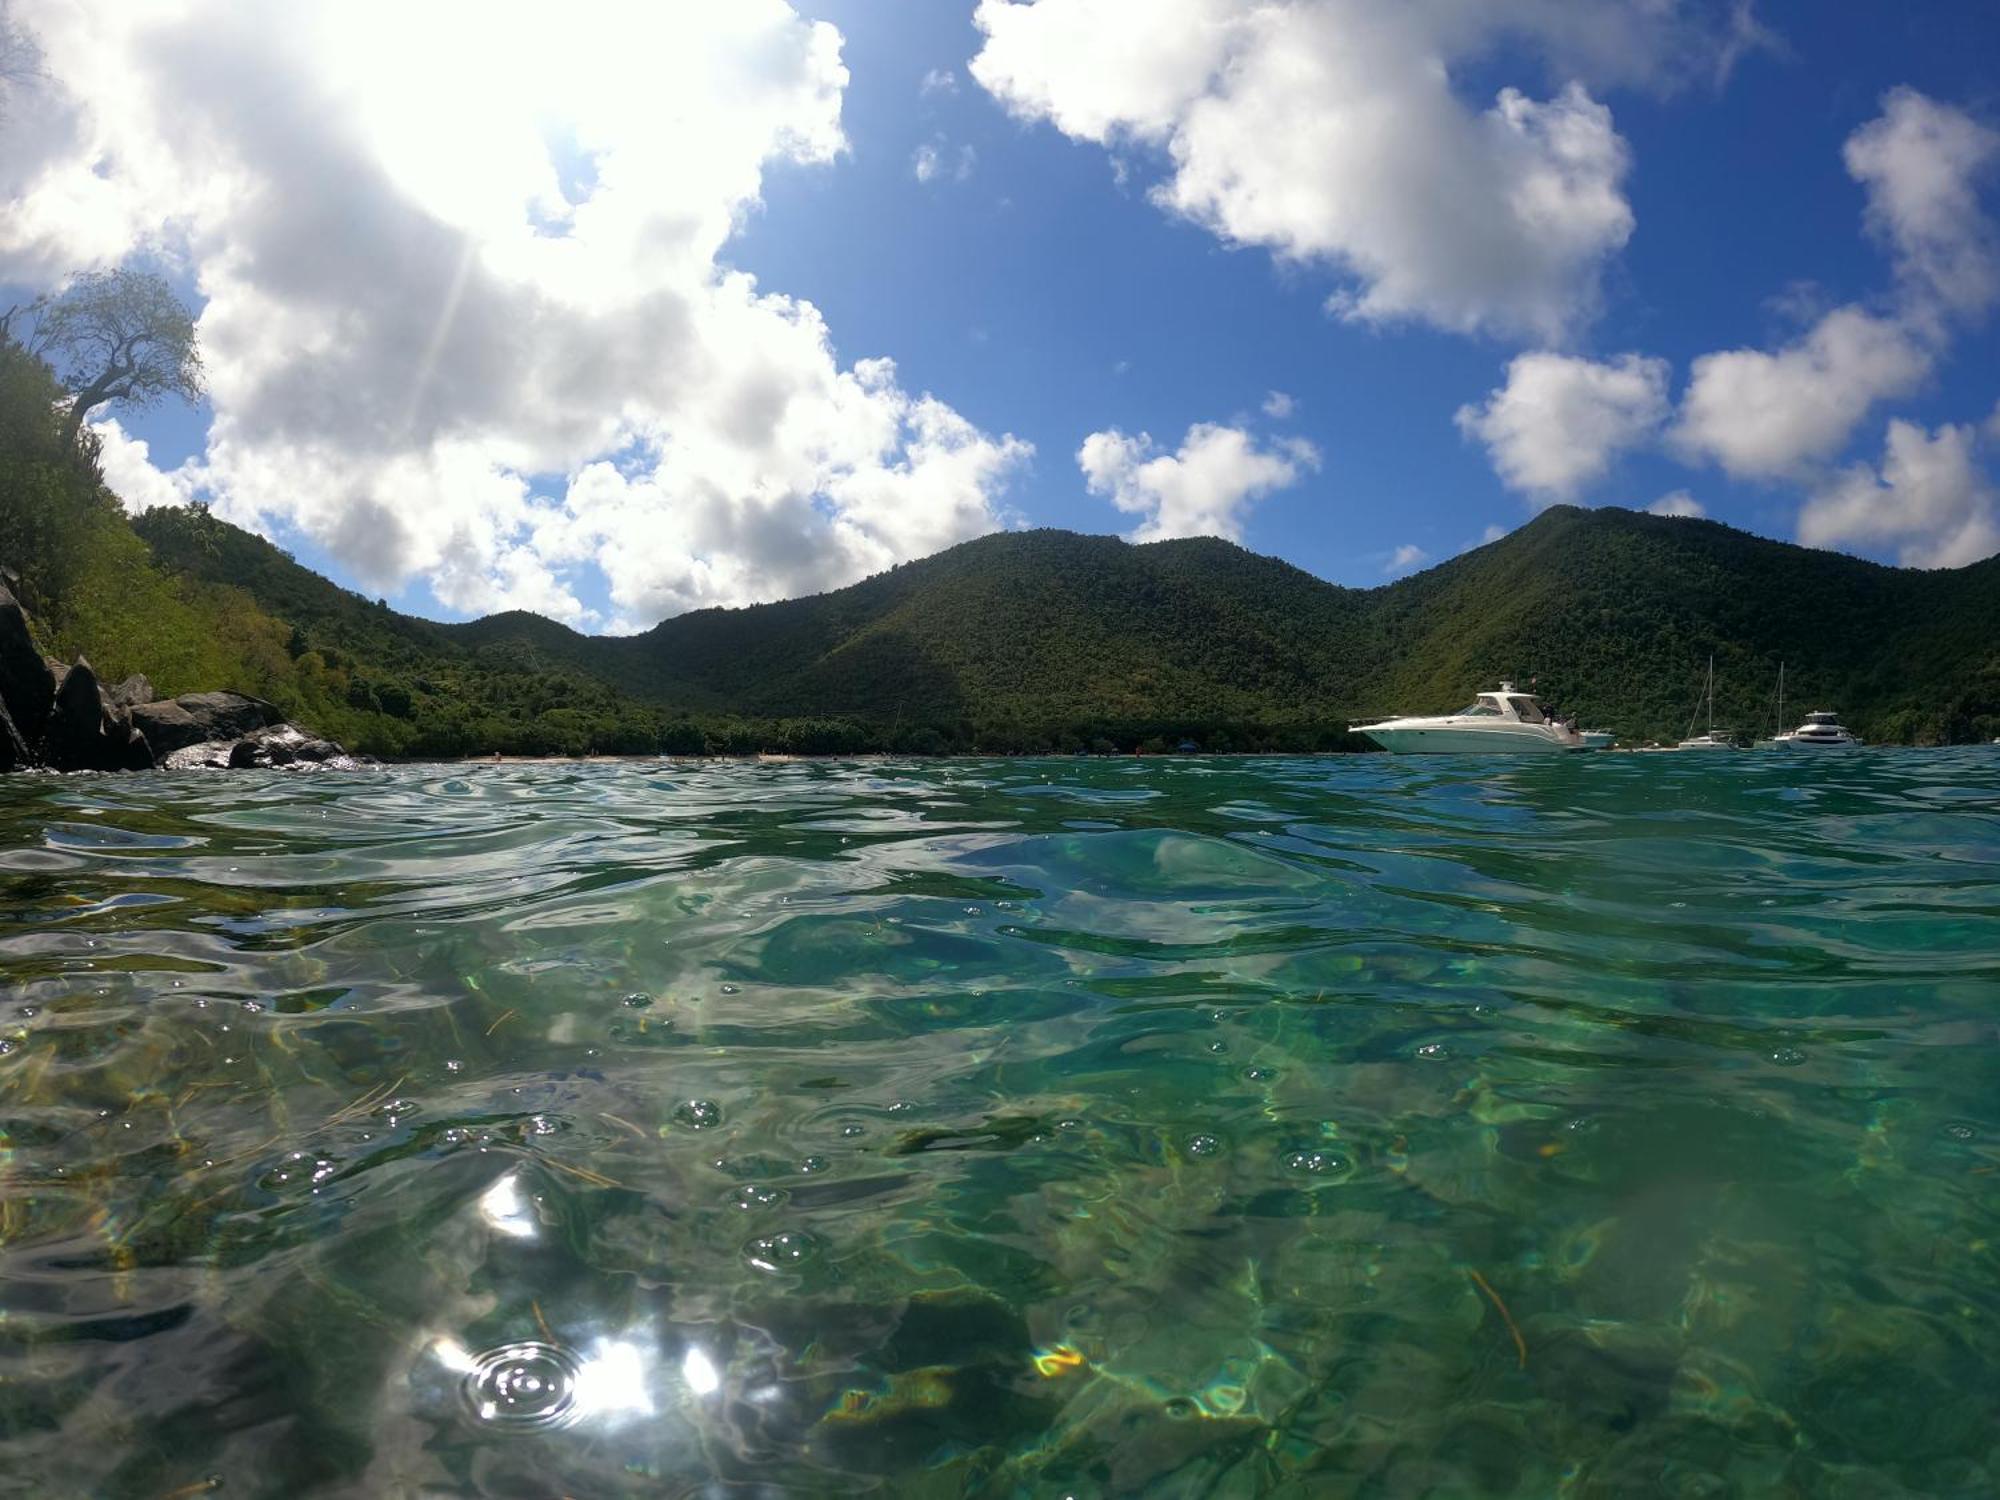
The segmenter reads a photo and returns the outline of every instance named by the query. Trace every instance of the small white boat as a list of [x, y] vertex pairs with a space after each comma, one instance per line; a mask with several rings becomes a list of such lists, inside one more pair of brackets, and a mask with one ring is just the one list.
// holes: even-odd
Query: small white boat
[[1687, 737], [1683, 738], [1675, 748], [1682, 750], [1705, 750], [1732, 751], [1739, 748], [1727, 731], [1718, 736], [1714, 723], [1714, 665], [1712, 654], [1709, 660], [1704, 698], [1707, 706], [1707, 731], [1699, 736], [1693, 733], [1694, 724], [1691, 720]]
[[1580, 735], [1573, 727], [1546, 717], [1535, 694], [1518, 691], [1511, 682], [1503, 681], [1497, 691], [1481, 692], [1471, 706], [1449, 715], [1399, 717], [1351, 725], [1351, 731], [1365, 736], [1392, 753], [1524, 754], [1580, 751], [1607, 746], [1611, 735], [1600, 731]]
[[1863, 742], [1849, 730], [1839, 723], [1836, 714], [1828, 711], [1815, 711], [1808, 714], [1804, 723], [1796, 729], [1776, 735], [1772, 743], [1779, 748], [1836, 749], [1860, 746]]

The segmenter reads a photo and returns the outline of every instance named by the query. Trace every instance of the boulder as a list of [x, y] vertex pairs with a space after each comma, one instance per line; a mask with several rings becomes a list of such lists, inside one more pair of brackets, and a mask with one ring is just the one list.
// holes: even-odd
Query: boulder
[[58, 685], [49, 665], [36, 648], [28, 631], [26, 614], [11, 592], [0, 586], [0, 699], [21, 740], [32, 746], [41, 739], [49, 717]]
[[262, 747], [258, 741], [251, 739], [242, 739], [233, 744], [228, 751], [227, 764], [231, 769], [247, 769], [257, 765], [259, 753]]
[[177, 699], [140, 704], [131, 711], [132, 721], [144, 734], [155, 753], [164, 756], [181, 749], [207, 742], [234, 740], [283, 721], [275, 704], [232, 692], [182, 694]]
[[155, 759], [145, 735], [133, 725], [126, 711], [113, 705], [86, 660], [80, 656], [67, 672], [53, 702], [42, 739], [42, 757], [47, 765], [60, 770], [119, 770], [151, 768]]
[[142, 673], [132, 675], [108, 690], [109, 699], [116, 706], [128, 709], [155, 701], [157, 694], [149, 678]]
[[4, 702], [0, 700], [0, 772], [20, 769], [33, 763], [30, 747], [9, 714]]

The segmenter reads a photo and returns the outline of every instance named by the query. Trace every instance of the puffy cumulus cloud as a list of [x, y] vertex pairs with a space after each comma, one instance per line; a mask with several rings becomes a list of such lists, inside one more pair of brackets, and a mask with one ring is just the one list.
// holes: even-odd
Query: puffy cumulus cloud
[[1460, 407], [1455, 420], [1463, 433], [1484, 443], [1503, 482], [1542, 505], [1572, 498], [1608, 472], [1617, 455], [1651, 438], [1668, 413], [1666, 361], [1627, 353], [1605, 362], [1544, 351], [1521, 354], [1510, 362], [1504, 384], [1490, 393], [1484, 405]]
[[1384, 566], [1385, 576], [1392, 576], [1407, 572], [1428, 560], [1429, 554], [1422, 548], [1414, 544], [1404, 544], [1394, 549]]
[[1858, 128], [1844, 145], [1844, 164], [1866, 191], [1866, 224], [1890, 250], [1898, 292], [1885, 312], [1847, 304], [1824, 315], [1804, 334], [1776, 352], [1744, 348], [1697, 357], [1673, 436], [1676, 448], [1691, 461], [1712, 460], [1735, 476], [1762, 479], [1808, 475], [1845, 448], [1856, 426], [1877, 403], [1907, 395], [1925, 381], [1958, 325], [1982, 316], [2000, 296], [2000, 241], [1980, 202], [1980, 186], [2000, 157], [2000, 135], [1963, 112], [1906, 87], [1885, 95], [1881, 115]]
[[[0, 167], [0, 278], [48, 284], [61, 272], [149, 251], [185, 268], [197, 285], [214, 416], [197, 478], [224, 515], [268, 530], [297, 526], [375, 587], [422, 575], [443, 602], [468, 611], [520, 605], [587, 622], [578, 592], [599, 573], [621, 617], [819, 588], [999, 525], [1001, 490], [1029, 448], [980, 431], [936, 398], [903, 390], [886, 360], [843, 365], [818, 311], [717, 265], [722, 246], [758, 202], [769, 163], [831, 164], [843, 150], [841, 37], [776, 0], [646, 9], [581, 0], [556, 28], [528, 1], [400, 6], [381, 0], [292, 4], [181, 0], [112, 5], [23, 0], [17, 11], [44, 51], [48, 78]], [[135, 493], [160, 493], [136, 462], [123, 471]], [[624, 482], [616, 504], [602, 503], [604, 471]]]
[[2000, 552], [2000, 508], [1994, 484], [1976, 458], [1974, 429], [1969, 425], [1946, 425], [1929, 434], [1918, 424], [1895, 419], [1889, 423], [1881, 467], [1861, 463], [1847, 468], [1801, 509], [1799, 541], [1815, 547], [1893, 546], [1902, 565], [1927, 568], [1960, 566]]
[[[1559, 338], [1595, 309], [1600, 265], [1627, 241], [1635, 222], [1623, 188], [1630, 152], [1584, 81], [1653, 77], [1694, 54], [1714, 60], [1735, 43], [1732, 24], [1690, 18], [1704, 7], [1648, 4], [1575, 7], [1530, 0], [1151, 0], [981, 0], [974, 21], [985, 37], [970, 74], [1012, 113], [1121, 152], [1130, 145], [1162, 148], [1172, 168], [1154, 200], [1232, 243], [1265, 246], [1283, 258], [1329, 264], [1349, 280], [1328, 304], [1340, 316], [1371, 321], [1421, 319], [1448, 329]], [[1452, 68], [1490, 53], [1501, 34], [1529, 43], [1572, 80], [1545, 100], [1505, 87], [1482, 109], [1459, 97]]]
[[1210, 423], [1192, 425], [1178, 451], [1159, 454], [1149, 433], [1131, 437], [1115, 429], [1090, 433], [1076, 455], [1090, 493], [1109, 497], [1119, 510], [1145, 518], [1129, 536], [1135, 543], [1205, 534], [1240, 540], [1242, 521], [1252, 501], [1289, 485], [1320, 464], [1318, 449], [1304, 439], [1289, 439], [1269, 448], [1260, 447], [1245, 429]]
[[1705, 507], [1684, 489], [1671, 492], [1657, 499], [1646, 507], [1648, 513], [1659, 516], [1700, 518], [1706, 515]]
[[1831, 311], [1798, 340], [1774, 353], [1744, 348], [1697, 357], [1671, 438], [1676, 449], [1690, 461], [1713, 460], [1734, 476], [1767, 479], [1794, 475], [1840, 452], [1861, 417], [1877, 402], [1909, 394], [1928, 377], [1934, 360], [1929, 345], [1903, 322], [1849, 305]]
[[88, 424], [100, 443], [99, 465], [108, 488], [119, 498], [128, 511], [136, 513], [159, 507], [185, 504], [200, 485], [199, 466], [187, 463], [170, 472], [163, 472], [151, 460], [149, 442], [128, 435], [116, 419]]
[[1890, 246], [1905, 290], [1917, 305], [1933, 304], [1942, 311], [1971, 317], [1984, 313], [2000, 295], [2000, 237], [1979, 202], [1979, 186], [2000, 158], [2000, 134], [1957, 109], [1904, 86], [1885, 95], [1882, 115], [1855, 132], [1843, 148], [1847, 170], [1867, 188], [1867, 224]]

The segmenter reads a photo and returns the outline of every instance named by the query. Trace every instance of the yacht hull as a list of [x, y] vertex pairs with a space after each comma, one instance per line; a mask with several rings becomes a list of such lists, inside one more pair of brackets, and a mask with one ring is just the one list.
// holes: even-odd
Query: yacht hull
[[1540, 755], [1576, 752], [1587, 748], [1584, 742], [1563, 743], [1529, 725], [1513, 729], [1481, 729], [1412, 726], [1382, 727], [1357, 727], [1357, 731], [1391, 753], [1506, 755]]

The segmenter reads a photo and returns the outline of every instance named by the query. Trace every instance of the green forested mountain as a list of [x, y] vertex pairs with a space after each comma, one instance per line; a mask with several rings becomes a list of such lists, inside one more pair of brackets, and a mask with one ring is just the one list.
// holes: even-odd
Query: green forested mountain
[[168, 572], [237, 583], [380, 698], [407, 686], [428, 715], [452, 718], [470, 696], [500, 713], [541, 717], [571, 700], [587, 714], [628, 714], [628, 734], [646, 734], [632, 702], [711, 726], [725, 720], [814, 722], [829, 742], [1030, 749], [1193, 739], [1214, 748], [1335, 746], [1355, 713], [1445, 710], [1504, 675], [1537, 679], [1544, 693], [1630, 738], [1669, 737], [1685, 730], [1709, 654], [1716, 656], [1718, 719], [1748, 729], [1770, 727], [1778, 662], [1787, 663], [1788, 719], [1815, 705], [1835, 706], [1868, 738], [1933, 742], [2000, 733], [2000, 559], [1949, 572], [1901, 570], [1761, 539], [1706, 521], [1560, 507], [1505, 538], [1411, 578], [1371, 590], [1348, 590], [1213, 538], [1133, 546], [1113, 538], [1044, 531], [991, 535], [832, 593], [778, 604], [684, 614], [634, 638], [593, 638], [519, 612], [456, 626], [415, 621], [331, 586], [256, 538], [190, 513], [153, 512], [137, 524]]
[[1042, 530], [991, 535], [825, 595], [748, 608], [690, 612], [632, 638], [590, 637], [519, 611], [460, 625], [416, 620], [326, 581], [266, 542], [197, 510], [156, 510], [130, 521], [98, 481], [91, 455], [61, 449], [45, 370], [0, 346], [0, 564], [16, 569], [48, 651], [87, 654], [107, 678], [145, 670], [162, 693], [229, 687], [267, 697], [320, 732], [382, 754], [619, 751], [1056, 750], [1169, 746], [1189, 737], [1208, 749], [1309, 749], [1354, 745], [1343, 726], [1355, 714], [1449, 710], [1503, 676], [1529, 679], [1584, 720], [1634, 739], [1675, 737], [1687, 727], [1709, 654], [1716, 658], [1719, 722], [1768, 730], [1778, 662], [1787, 663], [1788, 717], [1831, 706], [1868, 739], [1927, 742], [2000, 735], [2000, 558], [1953, 571], [1908, 571], [1762, 539], [1707, 521], [1558, 506], [1501, 540], [1379, 589], [1349, 590], [1213, 538], [1130, 545], [1114, 538]]

